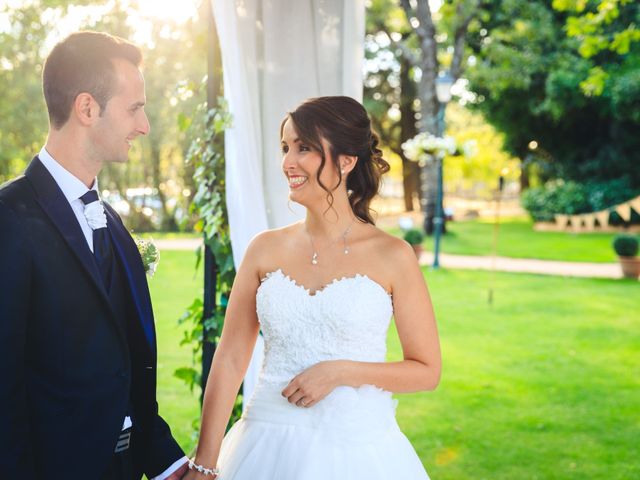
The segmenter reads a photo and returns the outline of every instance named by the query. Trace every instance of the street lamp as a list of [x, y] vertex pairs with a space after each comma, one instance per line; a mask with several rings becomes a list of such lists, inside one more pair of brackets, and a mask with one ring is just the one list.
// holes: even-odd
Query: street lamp
[[[444, 218], [443, 205], [443, 153], [437, 154], [437, 193], [436, 214], [433, 220], [434, 226], [434, 250], [433, 269], [439, 268], [439, 259], [440, 241], [443, 229]], [[453, 78], [448, 71], [440, 73], [436, 80], [436, 94], [439, 102], [438, 117], [438, 131], [437, 135], [444, 138], [445, 126], [444, 115], [447, 103], [451, 100], [451, 88], [453, 84]]]

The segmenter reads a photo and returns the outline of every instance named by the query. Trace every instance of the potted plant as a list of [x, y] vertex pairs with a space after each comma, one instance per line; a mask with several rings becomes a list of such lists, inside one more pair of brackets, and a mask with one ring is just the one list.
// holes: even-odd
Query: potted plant
[[424, 235], [422, 231], [418, 229], [413, 228], [406, 231], [404, 235], [404, 240], [408, 242], [413, 248], [417, 258], [419, 259], [421, 255], [423, 250], [422, 243], [424, 239]]
[[615, 237], [613, 243], [613, 247], [617, 255], [618, 255], [624, 277], [637, 279], [640, 275], [640, 260], [637, 256], [639, 248], [639, 243], [637, 237], [626, 234], [620, 234]]

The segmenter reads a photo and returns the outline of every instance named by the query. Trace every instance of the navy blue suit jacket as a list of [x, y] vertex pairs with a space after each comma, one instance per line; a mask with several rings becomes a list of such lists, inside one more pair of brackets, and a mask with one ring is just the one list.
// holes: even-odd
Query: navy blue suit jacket
[[117, 257], [125, 273], [131, 308], [126, 321], [128, 333], [116, 318], [85, 237], [68, 202], [50, 174], [36, 156], [22, 176], [0, 188], [0, 475], [4, 478], [38, 479], [45, 478], [83, 479], [100, 477], [110, 461], [128, 408], [133, 406], [134, 428], [132, 452], [137, 479], [144, 473], [151, 477], [162, 472], [184, 454], [172, 437], [168, 426], [159, 415], [156, 399], [156, 343], [152, 308], [143, 266], [135, 244], [116, 213], [105, 204], [109, 230]]

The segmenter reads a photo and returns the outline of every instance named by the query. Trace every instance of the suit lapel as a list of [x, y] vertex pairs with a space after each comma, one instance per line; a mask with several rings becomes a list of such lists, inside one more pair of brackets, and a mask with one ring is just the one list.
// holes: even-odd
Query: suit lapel
[[53, 178], [36, 155], [24, 174], [32, 184], [36, 193], [37, 200], [43, 211], [47, 214], [75, 255], [104, 300], [110, 305], [107, 293], [103, 284], [98, 267], [90, 250], [83, 232], [69, 203]]
[[143, 264], [135, 243], [120, 221], [116, 218], [116, 214], [109, 205], [105, 204], [105, 211], [107, 218], [108, 228], [115, 251], [128, 281], [133, 301], [146, 339], [151, 351], [155, 353], [155, 333], [150, 295]]

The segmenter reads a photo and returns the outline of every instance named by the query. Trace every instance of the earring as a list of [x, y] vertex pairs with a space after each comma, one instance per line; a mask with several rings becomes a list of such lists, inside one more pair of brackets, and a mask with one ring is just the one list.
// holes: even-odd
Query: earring
[[345, 174], [345, 170], [343, 169], [341, 169], [341, 174], [344, 175]]

